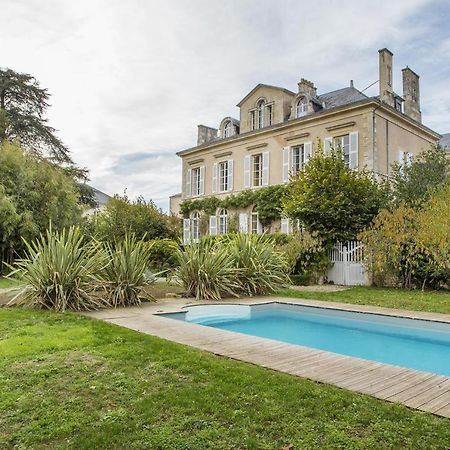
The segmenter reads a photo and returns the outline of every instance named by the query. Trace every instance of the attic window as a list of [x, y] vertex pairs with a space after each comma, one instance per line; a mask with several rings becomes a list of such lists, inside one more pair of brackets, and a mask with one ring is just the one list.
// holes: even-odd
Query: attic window
[[302, 117], [307, 115], [308, 111], [308, 104], [305, 98], [301, 98], [297, 103], [296, 108], [296, 116], [297, 118]]
[[224, 124], [223, 133], [223, 138], [227, 138], [233, 135], [233, 126], [231, 120], [229, 120]]
[[400, 112], [402, 112], [402, 103], [401, 99], [397, 98], [395, 100], [395, 109]]
[[266, 101], [262, 100], [258, 102], [257, 107], [257, 128], [263, 128], [264, 126], [265, 106], [265, 102]]

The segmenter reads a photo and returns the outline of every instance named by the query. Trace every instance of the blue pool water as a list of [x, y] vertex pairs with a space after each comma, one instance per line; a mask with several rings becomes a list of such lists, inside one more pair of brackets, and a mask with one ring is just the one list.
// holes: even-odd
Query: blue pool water
[[399, 366], [450, 376], [450, 324], [428, 321], [351, 312], [320, 308], [279, 303], [269, 303], [262, 305], [207, 305], [189, 307], [184, 313], [163, 314], [166, 317], [207, 326], [281, 341]]

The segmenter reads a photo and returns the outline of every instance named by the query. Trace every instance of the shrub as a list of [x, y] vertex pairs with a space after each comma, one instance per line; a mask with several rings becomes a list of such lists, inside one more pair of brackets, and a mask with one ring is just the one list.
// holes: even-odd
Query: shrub
[[199, 299], [218, 300], [225, 296], [254, 295], [261, 295], [272, 292], [288, 281], [286, 261], [281, 254], [274, 249], [273, 243], [267, 235], [234, 234], [202, 239], [200, 243], [187, 246], [184, 251], [179, 251], [179, 260], [180, 266], [176, 273], [189, 293]]
[[26, 286], [25, 290], [13, 299], [10, 303], [59, 311], [72, 310], [76, 311], [97, 309], [106, 305], [106, 300], [98, 295], [97, 288], [101, 285], [101, 281], [97, 276], [107, 263], [104, 253], [97, 243], [84, 244], [82, 233], [78, 227], [72, 227], [61, 232], [54, 231], [50, 228], [44, 236], [31, 243], [25, 242], [26, 248], [25, 258], [16, 261], [12, 275], [19, 276]]
[[414, 209], [403, 205], [391, 212], [384, 210], [377, 216], [372, 227], [361, 234], [361, 238], [369, 251], [370, 258], [366, 263], [373, 271], [375, 280], [380, 284], [385, 284], [387, 277], [393, 274], [401, 285], [406, 288], [430, 286], [435, 288], [450, 284], [450, 241], [448, 237], [450, 226], [450, 183], [436, 193], [418, 209]]
[[330, 265], [330, 261], [327, 250], [322, 241], [317, 235], [317, 233], [311, 233], [304, 231], [289, 236], [289, 240], [285, 244], [278, 246], [278, 250], [284, 254], [287, 262], [289, 273], [297, 275], [295, 279], [297, 283], [306, 284], [312, 281], [317, 282], [320, 276], [325, 274]]
[[234, 266], [239, 269], [238, 276], [240, 287], [240, 293], [251, 296], [267, 294], [275, 291], [289, 281], [287, 274], [287, 264], [282, 254], [276, 251], [272, 240], [265, 235], [247, 234], [240, 234], [232, 235], [229, 241], [225, 246], [226, 250], [232, 255], [234, 262]]
[[212, 240], [206, 239], [197, 244], [187, 245], [184, 250], [178, 252], [178, 259], [179, 265], [176, 274], [190, 295], [198, 299], [213, 300], [219, 300], [225, 296], [238, 296], [239, 289], [238, 274], [239, 270], [235, 268], [233, 256], [227, 250], [225, 246], [213, 242]]
[[123, 240], [114, 246], [109, 243], [104, 244], [105, 252], [109, 263], [104, 268], [102, 272], [102, 280], [107, 293], [108, 305], [115, 307], [127, 306], [140, 304], [141, 298], [145, 298], [142, 293], [145, 286], [155, 281], [155, 278], [148, 273], [148, 264], [152, 243], [148, 243], [141, 240], [137, 240], [134, 235], [126, 235]]
[[160, 272], [174, 269], [178, 264], [178, 260], [177, 256], [178, 254], [179, 246], [177, 242], [169, 239], [161, 239], [159, 240], [150, 241], [151, 245], [149, 248], [149, 267], [153, 270]]

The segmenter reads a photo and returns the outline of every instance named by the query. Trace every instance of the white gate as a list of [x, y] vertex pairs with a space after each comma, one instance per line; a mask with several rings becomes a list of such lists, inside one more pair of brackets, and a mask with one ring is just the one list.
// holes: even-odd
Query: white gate
[[333, 265], [327, 274], [328, 281], [336, 284], [353, 286], [354, 285], [369, 285], [369, 277], [362, 263], [364, 258], [364, 248], [362, 243], [358, 241], [348, 241], [350, 242], [343, 243], [339, 242], [334, 245], [329, 255]]

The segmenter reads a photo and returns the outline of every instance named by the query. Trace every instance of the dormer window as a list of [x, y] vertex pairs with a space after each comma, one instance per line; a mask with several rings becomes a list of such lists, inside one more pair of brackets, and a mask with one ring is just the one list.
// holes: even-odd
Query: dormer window
[[296, 107], [296, 116], [297, 118], [306, 116], [308, 113], [308, 104], [305, 98], [302, 98], [297, 102]]
[[264, 122], [265, 112], [265, 102], [266, 101], [262, 100], [258, 102], [257, 107], [257, 122], [258, 128], [263, 128], [265, 124]]
[[233, 131], [233, 126], [230, 120], [226, 122], [223, 129], [223, 138], [227, 138], [232, 136], [234, 134]]

